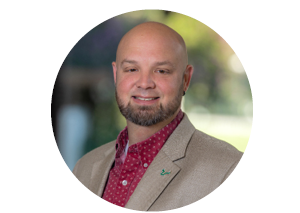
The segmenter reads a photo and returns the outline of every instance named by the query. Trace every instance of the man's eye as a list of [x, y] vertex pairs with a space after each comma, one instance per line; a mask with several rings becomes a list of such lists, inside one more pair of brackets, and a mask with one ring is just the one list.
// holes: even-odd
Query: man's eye
[[157, 70], [158, 73], [162, 74], [166, 74], [168, 72], [165, 70]]
[[128, 69], [127, 72], [133, 72], [137, 71], [137, 69]]

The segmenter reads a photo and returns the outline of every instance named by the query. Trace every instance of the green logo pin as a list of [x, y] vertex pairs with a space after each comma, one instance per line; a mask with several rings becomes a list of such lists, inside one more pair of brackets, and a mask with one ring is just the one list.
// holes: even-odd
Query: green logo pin
[[165, 172], [165, 170], [163, 168], [162, 171], [161, 175], [170, 174], [171, 172], [172, 171], [168, 172]]

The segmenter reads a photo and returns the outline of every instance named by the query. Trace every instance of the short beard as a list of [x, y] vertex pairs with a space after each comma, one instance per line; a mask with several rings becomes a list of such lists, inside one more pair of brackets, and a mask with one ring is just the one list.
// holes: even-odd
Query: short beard
[[120, 99], [117, 92], [117, 88], [115, 94], [118, 106], [121, 113], [126, 119], [138, 125], [143, 126], [151, 126], [166, 120], [175, 114], [178, 109], [180, 108], [182, 96], [182, 87], [184, 86], [181, 86], [176, 97], [166, 106], [165, 107], [161, 104], [158, 106], [139, 106], [135, 108], [130, 104], [130, 101], [126, 106]]

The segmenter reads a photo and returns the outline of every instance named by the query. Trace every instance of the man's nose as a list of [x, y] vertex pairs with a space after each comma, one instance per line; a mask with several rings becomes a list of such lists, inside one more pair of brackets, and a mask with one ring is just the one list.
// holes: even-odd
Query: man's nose
[[139, 77], [136, 83], [136, 85], [138, 88], [147, 89], [151, 89], [155, 88], [155, 81], [154, 83], [153, 78], [151, 74], [152, 73], [145, 72], [143, 73], [141, 72]]

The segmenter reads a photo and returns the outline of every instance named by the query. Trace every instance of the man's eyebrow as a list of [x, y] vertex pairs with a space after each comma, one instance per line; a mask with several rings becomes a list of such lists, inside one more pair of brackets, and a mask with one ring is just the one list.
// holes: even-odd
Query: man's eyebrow
[[[168, 65], [171, 66], [173, 68], [175, 68], [175, 65], [169, 61], [167, 60], [165, 61], [160, 61], [153, 64], [156, 66]], [[138, 64], [138, 62], [134, 60], [125, 59], [121, 62], [121, 66], [125, 63], [134, 64]]]
[[159, 62], [154, 63], [159, 66], [164, 65], [168, 65], [174, 68], [175, 68], [175, 65], [169, 61], [163, 61]]
[[121, 67], [124, 63], [137, 64], [138, 62], [134, 60], [132, 60], [124, 59], [121, 63]]

